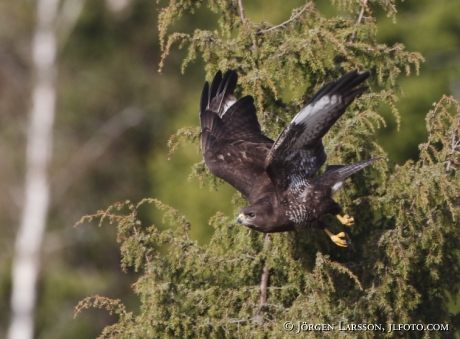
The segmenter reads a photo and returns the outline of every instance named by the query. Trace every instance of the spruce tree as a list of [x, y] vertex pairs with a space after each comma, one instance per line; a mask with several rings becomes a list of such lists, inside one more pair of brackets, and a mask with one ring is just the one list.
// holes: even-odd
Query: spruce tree
[[[106, 328], [100, 338], [290, 338], [300, 329], [301, 337], [396, 338], [455, 338], [460, 316], [451, 313], [446, 304], [459, 293], [460, 267], [459, 205], [460, 193], [457, 168], [460, 164], [460, 103], [445, 95], [436, 103], [426, 117], [428, 140], [420, 146], [419, 160], [406, 162], [403, 167], [380, 161], [349, 179], [345, 188], [335, 198], [358, 223], [349, 230], [353, 245], [346, 249], [338, 248], [322, 232], [312, 229], [265, 235], [236, 224], [234, 220], [218, 212], [209, 220], [215, 231], [209, 244], [201, 246], [189, 237], [190, 223], [175, 209], [155, 199], [145, 199], [138, 203], [120, 202], [81, 221], [98, 219], [100, 224], [106, 220], [117, 225], [122, 257], [122, 268], [133, 267], [142, 274], [133, 287], [141, 302], [140, 312], [135, 314], [124, 306], [122, 301], [98, 296], [87, 298], [77, 306], [76, 313], [87, 307], [104, 308], [119, 315], [118, 322]], [[173, 47], [178, 44], [188, 50], [183, 67], [200, 57], [204, 60], [208, 81], [219, 70], [236, 69], [239, 74], [238, 95], [253, 94], [258, 110], [260, 123], [265, 134], [274, 139], [320, 86], [352, 69], [371, 70], [370, 90], [360, 97], [324, 138], [329, 164], [346, 164], [386, 154], [375, 139], [375, 130], [386, 124], [378, 109], [389, 104], [397, 121], [399, 114], [394, 104], [399, 90], [395, 79], [402, 73], [417, 72], [423, 59], [419, 53], [406, 51], [400, 43], [390, 46], [376, 42], [376, 25], [372, 10], [378, 7], [395, 16], [395, 5], [393, 0], [334, 1], [341, 14], [327, 18], [318, 11], [313, 1], [293, 10], [290, 19], [276, 26], [266, 22], [253, 22], [244, 16], [243, 1], [212, 0], [207, 2], [188, 0], [172, 0], [160, 11], [159, 28], [163, 52], [162, 66]], [[201, 30], [168, 33], [168, 28], [186, 12], [194, 12], [204, 4], [219, 17], [219, 29], [215, 31]], [[172, 226], [166, 230], [142, 223], [137, 216], [139, 207], [149, 203], [163, 211]], [[181, 128], [170, 140], [171, 153], [184, 142], [198, 145], [199, 127], [194, 126]], [[203, 185], [218, 186], [222, 183], [210, 174], [201, 161], [194, 166], [192, 175], [198, 177]], [[390, 331], [390, 324], [418, 324], [408, 331]], [[233, 201], [236, 211], [247, 203], [238, 192]], [[430, 324], [440, 324], [437, 331], [418, 330]], [[291, 90], [292, 99], [283, 102], [281, 93]], [[319, 324], [331, 325], [324, 328], [308, 326]], [[338, 223], [331, 219], [330, 224], [339, 229]]]

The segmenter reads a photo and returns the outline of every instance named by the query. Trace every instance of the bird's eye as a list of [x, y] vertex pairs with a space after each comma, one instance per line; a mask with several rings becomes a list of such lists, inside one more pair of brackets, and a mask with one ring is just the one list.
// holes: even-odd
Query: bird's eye
[[251, 218], [254, 218], [255, 216], [255, 214], [253, 213], [247, 213], [246, 215]]

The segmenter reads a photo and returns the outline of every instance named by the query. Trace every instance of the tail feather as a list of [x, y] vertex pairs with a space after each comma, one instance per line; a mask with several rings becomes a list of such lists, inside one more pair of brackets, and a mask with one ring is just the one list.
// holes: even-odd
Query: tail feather
[[349, 165], [332, 165], [327, 167], [323, 175], [315, 180], [317, 184], [322, 184], [328, 186], [332, 188], [333, 194], [339, 190], [342, 186], [344, 181], [350, 176], [368, 166], [374, 162], [382, 158], [383, 157], [377, 157], [372, 159], [366, 160]]

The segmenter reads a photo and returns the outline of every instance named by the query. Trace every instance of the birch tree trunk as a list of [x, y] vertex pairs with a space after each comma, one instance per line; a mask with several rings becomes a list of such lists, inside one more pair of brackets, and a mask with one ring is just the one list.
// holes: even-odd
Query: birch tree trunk
[[48, 168], [51, 158], [53, 140], [52, 136], [55, 113], [56, 97], [55, 79], [56, 75], [56, 58], [57, 44], [54, 25], [56, 21], [59, 0], [37, 0], [37, 19], [32, 46], [34, 72], [36, 77], [32, 95], [32, 104], [29, 121], [27, 140], [25, 189], [23, 210], [15, 244], [15, 250], [12, 267], [11, 323], [8, 333], [8, 339], [32, 339], [34, 332], [34, 312], [36, 301], [36, 285], [40, 263], [40, 250], [45, 229], [50, 198], [50, 188], [48, 174]]

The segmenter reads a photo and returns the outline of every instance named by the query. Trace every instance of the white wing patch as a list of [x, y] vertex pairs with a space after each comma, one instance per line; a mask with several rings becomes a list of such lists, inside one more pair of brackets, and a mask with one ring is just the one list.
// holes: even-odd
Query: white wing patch
[[305, 144], [318, 133], [316, 132], [323, 127], [326, 121], [330, 120], [330, 116], [329, 112], [342, 104], [342, 97], [337, 95], [330, 96], [326, 95], [317, 101], [304, 107], [294, 118], [291, 123], [296, 124], [302, 124], [306, 126], [304, 131], [294, 144], [294, 148], [302, 147]]
[[[298, 124], [302, 123], [304, 124], [310, 119], [314, 119], [314, 115], [315, 117], [319, 111], [331, 109], [329, 108], [341, 101], [339, 96], [335, 95], [331, 96], [326, 95], [312, 104], [305, 106], [294, 118], [291, 122]], [[311, 122], [311, 120], [307, 122]]]

